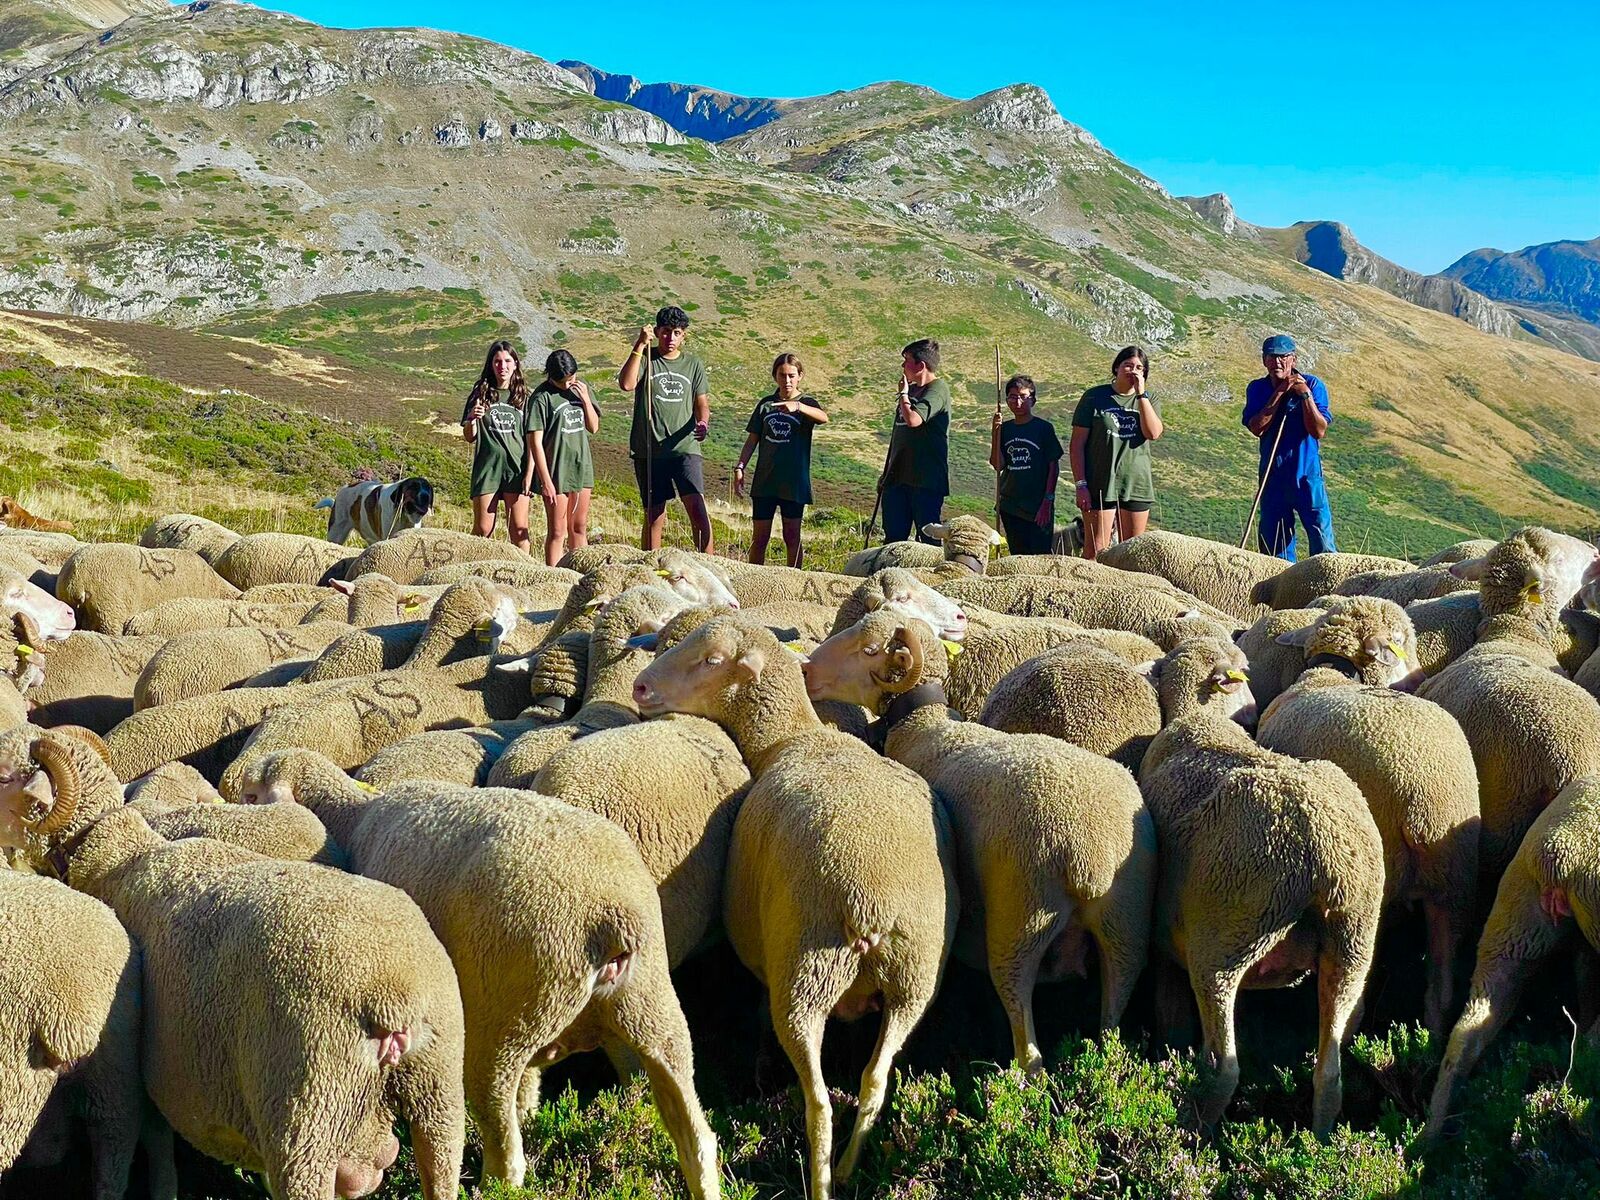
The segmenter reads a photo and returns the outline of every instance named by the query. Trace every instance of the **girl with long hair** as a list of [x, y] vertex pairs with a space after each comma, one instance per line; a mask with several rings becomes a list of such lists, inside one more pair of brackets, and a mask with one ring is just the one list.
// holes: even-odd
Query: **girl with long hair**
[[474, 444], [471, 483], [474, 535], [492, 537], [496, 524], [498, 505], [504, 505], [510, 543], [525, 551], [530, 549], [528, 498], [524, 490], [527, 475], [525, 471], [528, 393], [516, 349], [509, 341], [501, 340], [490, 345], [480, 375], [470, 391], [462, 417], [463, 437]]
[[550, 353], [545, 364], [545, 380], [535, 389], [529, 402], [526, 439], [529, 452], [522, 489], [531, 496], [536, 478], [546, 517], [545, 558], [547, 565], [554, 566], [566, 551], [587, 545], [587, 519], [594, 478], [590, 436], [599, 429], [599, 410], [586, 384], [578, 378], [576, 358], [565, 349]]

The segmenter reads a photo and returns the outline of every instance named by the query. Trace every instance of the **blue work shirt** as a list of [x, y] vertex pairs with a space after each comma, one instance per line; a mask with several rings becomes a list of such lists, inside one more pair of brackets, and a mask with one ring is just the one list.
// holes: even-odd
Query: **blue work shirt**
[[[1301, 398], [1289, 395], [1278, 415], [1260, 439], [1258, 477], [1267, 470], [1268, 462], [1279, 421], [1284, 425], [1271, 470], [1271, 479], [1276, 484], [1286, 485], [1321, 477], [1319, 440], [1306, 430], [1300, 410]], [[1247, 386], [1242, 422], [1245, 426], [1269, 404], [1273, 394], [1273, 383], [1268, 377], [1252, 380]], [[1311, 397], [1324, 419], [1331, 421], [1331, 412], [1326, 386], [1317, 376], [1301, 372], [1311, 391]]]

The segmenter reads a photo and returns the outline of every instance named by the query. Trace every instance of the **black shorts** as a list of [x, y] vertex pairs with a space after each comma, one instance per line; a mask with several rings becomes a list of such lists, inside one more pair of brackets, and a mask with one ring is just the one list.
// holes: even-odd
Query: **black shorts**
[[[658, 507], [667, 504], [675, 494], [680, 498], [703, 494], [703, 464], [701, 455], [657, 457], [650, 461], [650, 485], [652, 494], [646, 501], [648, 507]], [[646, 481], [646, 460], [636, 457], [633, 461], [640, 496], [645, 501]]]
[[1120, 501], [1092, 496], [1089, 508], [1094, 511], [1117, 510], [1133, 513], [1143, 513], [1151, 510], [1153, 502], [1139, 501]]
[[779, 499], [775, 497], [752, 496], [752, 513], [754, 521], [771, 521], [775, 511], [781, 511], [784, 520], [798, 520], [802, 519], [805, 506], [802, 502]]

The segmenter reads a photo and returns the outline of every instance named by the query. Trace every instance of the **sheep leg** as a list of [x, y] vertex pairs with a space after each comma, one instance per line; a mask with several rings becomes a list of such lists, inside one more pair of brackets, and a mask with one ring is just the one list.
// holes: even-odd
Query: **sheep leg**
[[621, 1082], [625, 1083], [641, 1071], [643, 1064], [637, 1053], [628, 1045], [611, 1038], [604, 1038], [600, 1046]]
[[850, 1177], [858, 1162], [867, 1136], [877, 1121], [886, 1099], [890, 1072], [894, 1060], [925, 1010], [928, 998], [924, 997], [920, 1004], [904, 998], [897, 1003], [886, 1003], [877, 1045], [862, 1076], [857, 1119], [838, 1168], [837, 1178], [842, 1183]]
[[462, 1069], [450, 1070], [448, 1047], [436, 1043], [396, 1073], [396, 1109], [407, 1124], [424, 1200], [455, 1200], [458, 1194], [465, 1139], [465, 1106]]
[[152, 1102], [146, 1099], [143, 1108], [138, 1141], [145, 1152], [148, 1180], [148, 1200], [178, 1200], [178, 1182], [174, 1152], [173, 1129]]
[[[134, 1098], [130, 1106], [126, 1080], [136, 1076], [126, 1074], [119, 1079], [105, 1078], [98, 1070], [88, 1083], [88, 1128], [94, 1200], [120, 1200], [126, 1193], [134, 1155], [140, 1140], [140, 1100]], [[128, 1066], [131, 1072], [137, 1072], [137, 1059], [130, 1049]], [[137, 1043], [130, 1037], [130, 1047]]]
[[526, 1171], [519, 1115], [518, 1092], [533, 1051], [514, 1037], [473, 1036], [469, 1030], [465, 1070], [468, 1098], [476, 1118], [483, 1145], [483, 1177], [503, 1179], [513, 1188], [521, 1187]]
[[1153, 965], [1155, 973], [1157, 1015], [1162, 1037], [1168, 1046], [1178, 1047], [1192, 1044], [1194, 1035], [1193, 1024], [1195, 1008], [1190, 980], [1182, 966], [1164, 954], [1158, 954]]
[[[811, 1200], [828, 1200], [832, 1193], [831, 1161], [832, 1147], [832, 1111], [821, 1063], [821, 1050], [825, 1013], [803, 1014], [773, 1012], [775, 1032], [796, 1070], [806, 1105], [806, 1119], [810, 1158]], [[774, 1003], [779, 993], [773, 991]]]
[[1444, 1131], [1456, 1082], [1470, 1072], [1489, 1044], [1512, 1016], [1522, 987], [1540, 961], [1558, 948], [1566, 932], [1567, 921], [1552, 921], [1541, 905], [1541, 886], [1520, 861], [1514, 861], [1504, 876], [1482, 938], [1466, 1005], [1452, 1032], [1430, 1104], [1429, 1118], [1421, 1136], [1425, 1142], [1436, 1138]]
[[1424, 900], [1423, 907], [1427, 930], [1428, 958], [1424, 1024], [1433, 1037], [1444, 1037], [1448, 1027], [1448, 1014], [1453, 1007], [1456, 982], [1455, 964], [1464, 932], [1464, 922], [1456, 904], [1431, 898]]
[[1209, 968], [1197, 963], [1190, 968], [1190, 980], [1198, 1007], [1203, 1036], [1203, 1062], [1211, 1078], [1201, 1084], [1197, 1099], [1201, 1124], [1207, 1129], [1214, 1127], [1229, 1103], [1238, 1085], [1240, 1070], [1237, 1055], [1235, 1028], [1235, 1011], [1238, 993], [1246, 971], [1245, 967]]
[[517, 1104], [519, 1122], [528, 1120], [536, 1113], [540, 1097], [541, 1069], [530, 1065], [524, 1069], [520, 1082]]
[[[1031, 897], [1017, 896], [1018, 903], [1004, 902], [998, 893], [987, 909], [986, 927], [990, 977], [1011, 1025], [1015, 1063], [1032, 1075], [1043, 1069], [1044, 1059], [1037, 1043], [1033, 1004], [1033, 994], [1043, 957], [1067, 919], [1066, 914], [1050, 912]], [[1023, 908], [1019, 921], [1016, 909]]]
[[656, 1107], [673, 1142], [693, 1200], [713, 1200], [720, 1195], [716, 1140], [703, 1113], [694, 1086], [687, 1025], [685, 1021], [680, 1034], [673, 1037], [659, 1052], [641, 1047], [643, 1066], [650, 1081]]
[[1151, 895], [1155, 871], [1154, 855], [1152, 851], [1148, 869], [1143, 871], [1130, 870], [1131, 863], [1118, 872], [1106, 895], [1089, 908], [1085, 916], [1099, 952], [1102, 985], [1100, 1030], [1103, 1034], [1118, 1028], [1139, 976], [1145, 967], [1149, 949]]
[[1371, 956], [1363, 963], [1351, 963], [1341, 948], [1323, 951], [1318, 962], [1318, 998], [1320, 1034], [1313, 1080], [1313, 1133], [1320, 1138], [1327, 1137], [1337, 1120], [1342, 1104], [1341, 1049], [1364, 990]]
[[709, 1200], [720, 1195], [716, 1140], [703, 1113], [694, 1087], [692, 1043], [688, 1026], [668, 972], [665, 954], [657, 947], [636, 959], [631, 976], [602, 1009], [601, 1042], [614, 1062], [641, 1064], [650, 1082], [656, 1107], [677, 1151], [680, 1165], [694, 1200]]

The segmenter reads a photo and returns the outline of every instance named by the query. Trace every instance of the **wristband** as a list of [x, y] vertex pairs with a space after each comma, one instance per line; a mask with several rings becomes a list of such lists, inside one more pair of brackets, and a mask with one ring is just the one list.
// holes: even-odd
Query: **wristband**
[[630, 354], [630, 358], [635, 357], [643, 358], [643, 353], [639, 348], [635, 347]]
[[744, 473], [746, 469], [745, 463], [737, 463], [735, 469], [736, 473]]
[[1075, 488], [1082, 488], [1086, 490], [1088, 489], [1088, 484], [1086, 480], [1074, 480], [1075, 484]]

